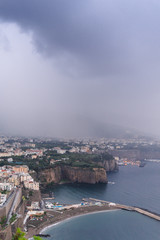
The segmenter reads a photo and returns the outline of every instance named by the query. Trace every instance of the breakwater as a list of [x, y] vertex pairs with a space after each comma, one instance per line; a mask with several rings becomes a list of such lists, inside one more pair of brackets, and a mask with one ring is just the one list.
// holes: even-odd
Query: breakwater
[[120, 204], [107, 201], [103, 200], [101, 200], [93, 198], [88, 198], [90, 199], [83, 199], [83, 201], [89, 201], [87, 200], [92, 201], [99, 202], [108, 204], [109, 206], [113, 206], [118, 209], [121, 209], [129, 211], [134, 211], [136, 212], [144, 215], [154, 219], [158, 221], [160, 221], [160, 215], [155, 213], [153, 213], [147, 210], [144, 210], [144, 209], [132, 206], [124, 205]]

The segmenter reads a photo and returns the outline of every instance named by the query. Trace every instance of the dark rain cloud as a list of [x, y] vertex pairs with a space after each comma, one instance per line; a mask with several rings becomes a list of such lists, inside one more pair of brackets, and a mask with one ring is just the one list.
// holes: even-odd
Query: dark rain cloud
[[156, 61], [159, 56], [160, 41], [159, 24], [160, 18], [159, 11], [160, 7], [158, 1], [141, 0], [129, 1], [123, 0], [119, 1], [103, 0], [83, 0], [79, 1], [75, 0], [29, 0], [25, 1], [17, 0], [12, 1], [8, 0], [0, 0], [0, 17], [2, 21], [14, 22], [21, 26], [24, 31], [33, 31], [33, 40], [36, 46], [37, 50], [45, 55], [60, 58], [67, 57], [71, 57], [71, 64], [76, 68], [80, 68], [82, 73], [92, 73], [97, 76], [115, 74], [121, 75], [128, 74], [132, 74], [139, 69], [139, 65], [140, 61], [144, 61], [144, 68], [152, 61]]
[[127, 74], [136, 70], [138, 66], [136, 59], [138, 55], [142, 60], [148, 58], [158, 56], [156, 51], [153, 56], [151, 56], [151, 49], [154, 45], [160, 47], [159, 39], [160, 35], [157, 31], [159, 27], [158, 23], [160, 19], [158, 10], [159, 4], [155, 1], [127, 1], [123, 0], [119, 1], [89, 0], [83, 0], [79, 1], [71, 0], [33, 0], [29, 0], [25, 1], [17, 0], [12, 1], [8, 0], [0, 0], [0, 17], [2, 21], [14, 22], [21, 26], [24, 31], [33, 31], [33, 39], [38, 51], [47, 56], [53, 57], [62, 56], [72, 56], [73, 66], [78, 66], [83, 71], [99, 75], [114, 74]]
[[[62, 75], [66, 75], [63, 80], [67, 90], [66, 96], [61, 98], [61, 104], [57, 103], [60, 109], [64, 109], [66, 102], [71, 110], [67, 116], [66, 120], [70, 127], [66, 123], [66, 127], [70, 131], [75, 122], [75, 133], [78, 128], [80, 133], [83, 128], [85, 133], [91, 124], [96, 132], [105, 128], [106, 121], [113, 122], [120, 125], [127, 126], [132, 126], [139, 129], [143, 128], [155, 133], [160, 117], [157, 111], [156, 104], [160, 103], [160, 99], [158, 96], [158, 89], [160, 88], [159, 77], [160, 72], [159, 68], [160, 56], [160, 3], [156, 0], [135, 0], [133, 1], [123, 0], [28, 0], [24, 1], [20, 0], [0, 0], [0, 19], [1, 23], [14, 23], [20, 27], [22, 32], [32, 35], [32, 41], [37, 51], [44, 58], [53, 60], [53, 64]], [[46, 94], [44, 98], [47, 98], [47, 83], [49, 91], [51, 88], [49, 80], [45, 79]], [[51, 103], [53, 99], [45, 103], [51, 108]], [[49, 127], [52, 128], [52, 122], [49, 123], [45, 120]], [[62, 111], [60, 114], [62, 120], [65, 117]], [[54, 114], [50, 114], [50, 119], [53, 119]], [[43, 124], [40, 124], [36, 131], [40, 129]], [[63, 120], [59, 128], [62, 130]], [[31, 102], [35, 101], [33, 96]], [[57, 95], [62, 91], [58, 90]], [[35, 111], [31, 110], [30, 114]], [[147, 110], [150, 109], [151, 113]]]

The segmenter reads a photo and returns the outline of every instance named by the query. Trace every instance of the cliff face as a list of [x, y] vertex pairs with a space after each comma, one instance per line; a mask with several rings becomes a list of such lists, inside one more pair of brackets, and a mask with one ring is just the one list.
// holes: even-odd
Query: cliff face
[[107, 161], [109, 160], [104, 160], [103, 162], [99, 162], [98, 165], [104, 167], [107, 172], [113, 171], [117, 171], [118, 170], [118, 166], [117, 162], [113, 159], [111, 160]]
[[38, 177], [41, 183], [52, 183], [50, 182], [58, 183], [62, 180], [63, 176], [62, 178], [62, 170], [60, 166], [55, 167], [53, 170], [52, 168], [48, 169], [44, 169], [44, 170], [39, 172], [38, 175]]
[[59, 183], [63, 180], [66, 180], [73, 183], [77, 182], [80, 183], [87, 183], [91, 184], [100, 183], [107, 183], [107, 176], [106, 172], [104, 168], [92, 168], [94, 169], [77, 167], [63, 166], [57, 166], [57, 167], [49, 169], [46, 169], [40, 172], [39, 173], [39, 178], [41, 182], [45, 184], [53, 182], [55, 183]]
[[62, 169], [63, 177], [74, 183], [76, 182], [81, 183], [89, 183], [93, 184], [98, 183], [107, 183], [107, 175], [105, 169], [101, 168], [95, 168], [91, 169], [87, 168], [73, 167], [63, 166]]
[[77, 182], [80, 183], [87, 183], [91, 184], [100, 183], [107, 183], [107, 176], [106, 172], [112, 171], [116, 171], [118, 170], [118, 166], [115, 160], [111, 160], [105, 160], [101, 162], [97, 162], [100, 167], [101, 168], [86, 168], [69, 166], [61, 165], [63, 166], [58, 166], [54, 168], [44, 169], [45, 170], [39, 172], [38, 175], [40, 182], [44, 184], [53, 183], [57, 184], [64, 180], [66, 180], [73, 183]]

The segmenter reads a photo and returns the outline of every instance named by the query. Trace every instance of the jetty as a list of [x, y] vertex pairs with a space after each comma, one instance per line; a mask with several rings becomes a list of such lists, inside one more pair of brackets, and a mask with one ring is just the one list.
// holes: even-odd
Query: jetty
[[86, 201], [90, 201], [104, 203], [109, 205], [110, 206], [114, 206], [115, 208], [129, 211], [133, 211], [144, 215], [151, 218], [156, 220], [159, 221], [160, 221], [160, 215], [152, 212], [148, 210], [132, 206], [125, 205], [111, 202], [103, 200], [95, 199], [96, 198], [92, 198], [86, 199], [84, 198], [81, 200]]

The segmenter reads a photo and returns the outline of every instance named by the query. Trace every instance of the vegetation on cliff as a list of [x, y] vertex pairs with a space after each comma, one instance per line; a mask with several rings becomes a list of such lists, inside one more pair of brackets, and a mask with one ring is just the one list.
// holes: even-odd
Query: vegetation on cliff
[[[30, 156], [13, 156], [14, 163], [9, 163], [7, 162], [7, 158], [5, 159], [4, 157], [4, 161], [3, 164], [8, 165], [8, 164], [13, 165], [18, 162], [26, 165], [30, 168], [28, 169], [34, 170], [37, 172], [41, 171], [43, 169], [51, 168], [55, 168], [56, 166], [60, 166], [65, 165], [69, 166], [87, 168], [85, 167], [92, 168], [98, 168], [103, 166], [99, 166], [99, 162], [108, 161], [113, 160], [113, 156], [106, 152], [106, 153], [101, 154], [97, 154], [89, 153], [91, 154], [85, 153], [73, 153], [67, 152], [64, 154], [59, 154], [56, 152], [52, 150], [47, 150], [42, 157], [39, 157], [33, 160]], [[55, 160], [54, 165], [49, 162], [53, 159]]]

